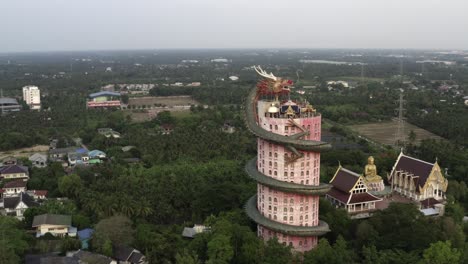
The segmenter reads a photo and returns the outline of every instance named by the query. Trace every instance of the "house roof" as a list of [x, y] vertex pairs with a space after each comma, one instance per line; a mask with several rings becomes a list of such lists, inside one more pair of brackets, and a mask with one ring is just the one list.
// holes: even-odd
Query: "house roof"
[[46, 214], [41, 214], [43, 215], [38, 215], [34, 217], [32, 227], [36, 227], [38, 226], [47, 224], [52, 225], [58, 225], [71, 226], [71, 216], [69, 215]]
[[89, 151], [88, 154], [89, 157], [94, 157], [99, 156], [106, 155], [103, 151], [97, 150], [91, 150], [93, 151]]
[[125, 246], [114, 246], [113, 251], [114, 258], [121, 261], [127, 261], [130, 257], [132, 253], [134, 250], [133, 248]]
[[353, 194], [351, 195], [351, 199], [349, 200], [349, 204], [353, 204], [366, 202], [377, 201], [381, 201], [382, 199], [375, 196], [369, 193], [356, 193], [358, 194]]
[[77, 234], [80, 240], [83, 240], [91, 238], [92, 234], [94, 233], [94, 229], [88, 228], [81, 230], [77, 232]]
[[9, 174], [24, 173], [29, 174], [28, 172], [28, 168], [23, 166], [17, 165], [8, 165], [10, 166], [5, 166], [1, 168], [0, 169], [0, 174]]
[[114, 254], [114, 258], [120, 261], [127, 261], [131, 263], [140, 263], [145, 256], [140, 252], [137, 250], [133, 248], [125, 246], [114, 246], [113, 250]]
[[43, 161], [47, 161], [47, 155], [39, 153], [35, 153], [29, 157], [29, 160], [32, 161], [38, 161], [36, 160]]
[[429, 198], [428, 198], [422, 201], [420, 201], [422, 207], [424, 208], [428, 208], [433, 206], [433, 205], [441, 203], [437, 200], [431, 197]]
[[331, 188], [326, 194], [336, 199], [345, 204], [347, 204], [350, 196], [351, 194], [348, 192], [344, 192], [339, 190], [335, 188]]
[[13, 98], [1, 97], [0, 98], [0, 105], [18, 105], [18, 104], [17, 100]]
[[182, 236], [188, 238], [192, 238], [197, 234], [195, 230], [193, 229], [195, 228], [188, 227], [184, 227], [182, 234]]
[[40, 196], [47, 196], [48, 192], [47, 190], [33, 190], [31, 191], [35, 194], [33, 195]]
[[360, 175], [359, 175], [340, 166], [336, 174], [332, 180], [329, 182], [332, 184], [334, 188], [338, 189], [344, 192], [350, 192], [351, 190], [356, 184], [359, 179]]
[[36, 202], [35, 202], [33, 198], [27, 194], [23, 192], [21, 192], [18, 196], [6, 197], [3, 198], [4, 205], [4, 209], [5, 208], [13, 209], [17, 207], [20, 202], [22, 202], [27, 205], [25, 206], [31, 207], [35, 207], [40, 205]]
[[102, 92], [98, 92], [90, 94], [89, 97], [92, 98], [103, 96], [119, 96], [119, 97], [121, 96], [120, 93], [114, 92], [104, 91], [100, 91]]
[[81, 261], [80, 263], [104, 264], [108, 264], [112, 263], [113, 260], [111, 258], [95, 253], [91, 253], [93, 252], [79, 250], [78, 252], [74, 254], [74, 257], [76, 257]]
[[3, 189], [10, 188], [19, 188], [26, 187], [27, 183], [26, 181], [20, 180], [14, 180], [16, 181], [11, 181], [4, 184]]
[[144, 257], [144, 255], [139, 252], [133, 252], [128, 260], [131, 263], [140, 263]]
[[423, 187], [425, 184], [435, 164], [424, 161], [402, 154], [401, 154], [395, 165], [393, 171], [403, 171], [413, 175], [418, 178], [414, 178], [415, 186], [419, 185], [419, 187]]

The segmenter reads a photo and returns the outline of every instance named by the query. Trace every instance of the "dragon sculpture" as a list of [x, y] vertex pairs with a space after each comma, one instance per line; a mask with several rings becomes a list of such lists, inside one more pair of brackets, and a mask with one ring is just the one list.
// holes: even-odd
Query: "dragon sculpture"
[[319, 152], [330, 148], [330, 144], [321, 141], [305, 140], [302, 138], [310, 133], [310, 132], [299, 125], [292, 118], [288, 119], [290, 124], [299, 128], [303, 132], [300, 132], [291, 136], [285, 136], [274, 133], [264, 129], [258, 124], [257, 105], [260, 96], [269, 95], [273, 95], [277, 97], [281, 95], [285, 95], [289, 94], [293, 81], [284, 79], [275, 76], [271, 73], [267, 73], [259, 66], [253, 66], [254, 70], [263, 78], [257, 85], [257, 89], [252, 89], [248, 96], [246, 101], [245, 114], [247, 127], [253, 134], [262, 139], [282, 145], [294, 154], [290, 157], [287, 162], [293, 162], [303, 157], [305, 155], [300, 151], [314, 151]]

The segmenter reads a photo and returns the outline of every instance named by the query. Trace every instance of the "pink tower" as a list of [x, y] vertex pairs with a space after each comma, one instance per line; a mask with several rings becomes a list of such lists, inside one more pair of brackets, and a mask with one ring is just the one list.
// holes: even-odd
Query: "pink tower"
[[309, 104], [305, 102], [294, 102], [287, 99], [291, 82], [266, 73], [259, 67], [255, 69], [264, 79], [258, 83], [256, 90], [251, 91], [246, 103], [246, 119], [247, 127], [258, 137], [257, 142], [258, 157], [250, 161], [246, 166], [246, 170], [250, 177], [257, 181], [257, 195], [253, 196], [246, 204], [247, 215], [258, 224], [258, 235], [266, 240], [276, 237], [280, 243], [292, 246], [296, 252], [309, 251], [317, 245], [317, 237], [329, 231], [328, 224], [319, 220], [319, 196], [325, 194], [330, 188], [329, 184], [320, 184], [320, 151], [329, 147], [327, 143], [321, 141], [321, 115]]

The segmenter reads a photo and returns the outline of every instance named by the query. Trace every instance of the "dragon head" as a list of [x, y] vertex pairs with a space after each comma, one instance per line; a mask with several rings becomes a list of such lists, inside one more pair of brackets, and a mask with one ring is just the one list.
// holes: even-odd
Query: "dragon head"
[[257, 86], [259, 90], [259, 93], [266, 94], [273, 94], [277, 95], [283, 93], [288, 93], [290, 92], [290, 88], [293, 84], [294, 83], [290, 80], [284, 79], [274, 76], [273, 73], [268, 73], [259, 66], [253, 66], [253, 67], [258, 74], [264, 78]]

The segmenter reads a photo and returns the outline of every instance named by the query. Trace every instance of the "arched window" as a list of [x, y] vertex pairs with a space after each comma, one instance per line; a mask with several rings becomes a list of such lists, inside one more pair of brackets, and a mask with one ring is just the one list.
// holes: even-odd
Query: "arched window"
[[293, 216], [290, 216], [289, 220], [292, 221], [293, 221]]
[[287, 204], [287, 198], [284, 198], [284, 199], [283, 203]]
[[294, 199], [292, 197], [290, 200], [290, 203], [294, 203]]
[[275, 213], [274, 217], [274, 220], [277, 220], [277, 215]]
[[293, 212], [293, 208], [291, 206], [290, 208], [290, 212]]
[[283, 219], [283, 221], [287, 221], [287, 216], [284, 216]]
[[287, 212], [287, 207], [284, 207], [284, 212]]
[[277, 198], [274, 198], [274, 203], [277, 203]]

